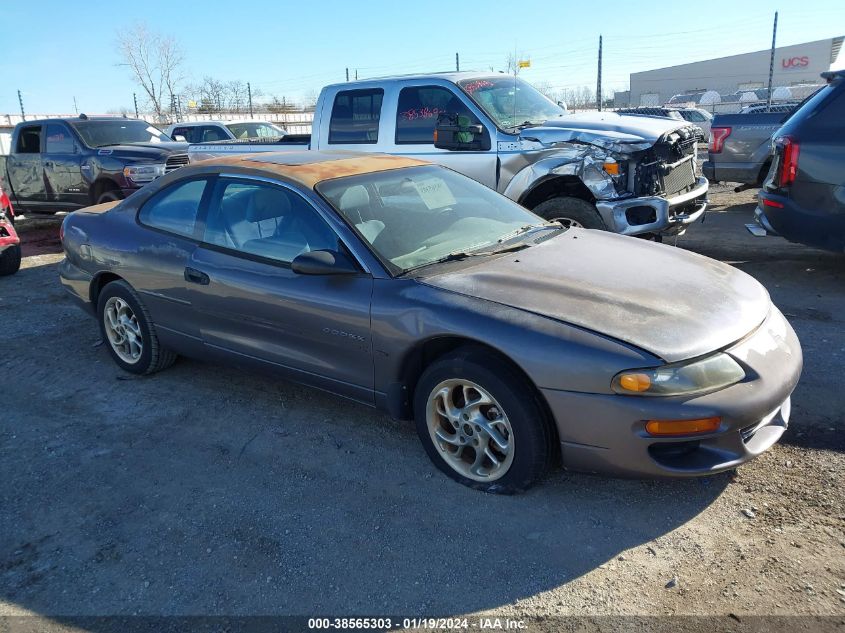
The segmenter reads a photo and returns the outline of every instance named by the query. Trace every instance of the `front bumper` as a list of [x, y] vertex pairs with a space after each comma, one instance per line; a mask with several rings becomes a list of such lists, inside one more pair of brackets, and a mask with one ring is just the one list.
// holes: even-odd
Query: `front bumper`
[[709, 183], [706, 177], [700, 176], [692, 190], [669, 199], [657, 196], [598, 201], [596, 206], [606, 225], [612, 231], [623, 235], [656, 234], [681, 234], [687, 226], [701, 218], [706, 211]]
[[[773, 307], [769, 317], [754, 333], [725, 350], [745, 368], [746, 379], [732, 386], [707, 394], [689, 397], [647, 397], [578, 393], [545, 389], [543, 393], [555, 417], [561, 444], [563, 465], [569, 469], [626, 476], [656, 476], [683, 477], [707, 475], [733, 468], [752, 459], [772, 446], [786, 430], [791, 408], [790, 397], [799, 379], [802, 367], [801, 348], [794, 332], [777, 308]], [[652, 419], [693, 419], [720, 416], [720, 429], [713, 433], [675, 437], [654, 437], [645, 432], [645, 423]]]

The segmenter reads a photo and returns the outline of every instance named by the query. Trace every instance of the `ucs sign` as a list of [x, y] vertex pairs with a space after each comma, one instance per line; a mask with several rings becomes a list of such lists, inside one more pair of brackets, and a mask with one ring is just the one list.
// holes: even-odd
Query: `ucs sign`
[[807, 56], [799, 56], [801, 57], [783, 58], [782, 61], [782, 69], [803, 68], [809, 66], [809, 60]]

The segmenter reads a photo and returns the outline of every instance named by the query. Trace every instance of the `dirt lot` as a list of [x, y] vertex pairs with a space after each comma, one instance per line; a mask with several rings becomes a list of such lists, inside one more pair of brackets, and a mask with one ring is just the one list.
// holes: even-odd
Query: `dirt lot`
[[487, 496], [452, 483], [431, 467], [411, 427], [360, 406], [308, 389], [185, 359], [169, 370], [151, 378], [134, 378], [119, 371], [102, 347], [94, 321], [68, 302], [57, 280], [57, 219], [21, 222], [25, 260], [20, 274], [0, 280], [0, 451], [0, 614], [82, 615], [401, 614], [412, 616], [487, 613], [533, 618], [558, 615], [734, 614], [736, 621], [752, 614], [831, 615], [839, 627], [845, 616], [845, 421], [845, 316], [845, 258], [770, 238], [753, 238], [741, 227], [753, 214], [754, 193], [717, 188], [707, 220], [677, 241], [679, 246], [732, 263], [760, 280], [796, 329], [805, 351], [805, 373], [794, 395], [791, 427], [781, 444], [736, 473], [688, 481], [629, 481], [556, 471], [529, 493], [514, 497]]

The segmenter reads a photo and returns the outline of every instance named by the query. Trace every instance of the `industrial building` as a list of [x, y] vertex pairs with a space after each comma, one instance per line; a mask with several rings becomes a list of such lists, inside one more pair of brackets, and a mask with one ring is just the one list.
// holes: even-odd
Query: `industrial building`
[[[771, 50], [769, 49], [630, 74], [630, 91], [616, 93], [615, 102], [616, 107], [633, 106], [656, 106], [668, 103], [694, 103], [704, 105], [720, 103], [756, 100], [752, 95], [765, 99], [770, 66]], [[821, 83], [820, 73], [828, 70], [836, 61], [843, 43], [843, 36], [776, 48], [773, 72], [773, 99], [804, 98], [797, 86]]]

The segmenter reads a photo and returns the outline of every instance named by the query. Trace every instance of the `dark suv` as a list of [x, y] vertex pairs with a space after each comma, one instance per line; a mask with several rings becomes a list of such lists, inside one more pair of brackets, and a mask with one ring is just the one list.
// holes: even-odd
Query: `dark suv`
[[[792, 241], [839, 252], [845, 251], [845, 70], [821, 73], [828, 83], [803, 105], [773, 136], [774, 158], [760, 193], [755, 219], [768, 233], [778, 234]], [[754, 225], [747, 225], [753, 234], [760, 230]]]

